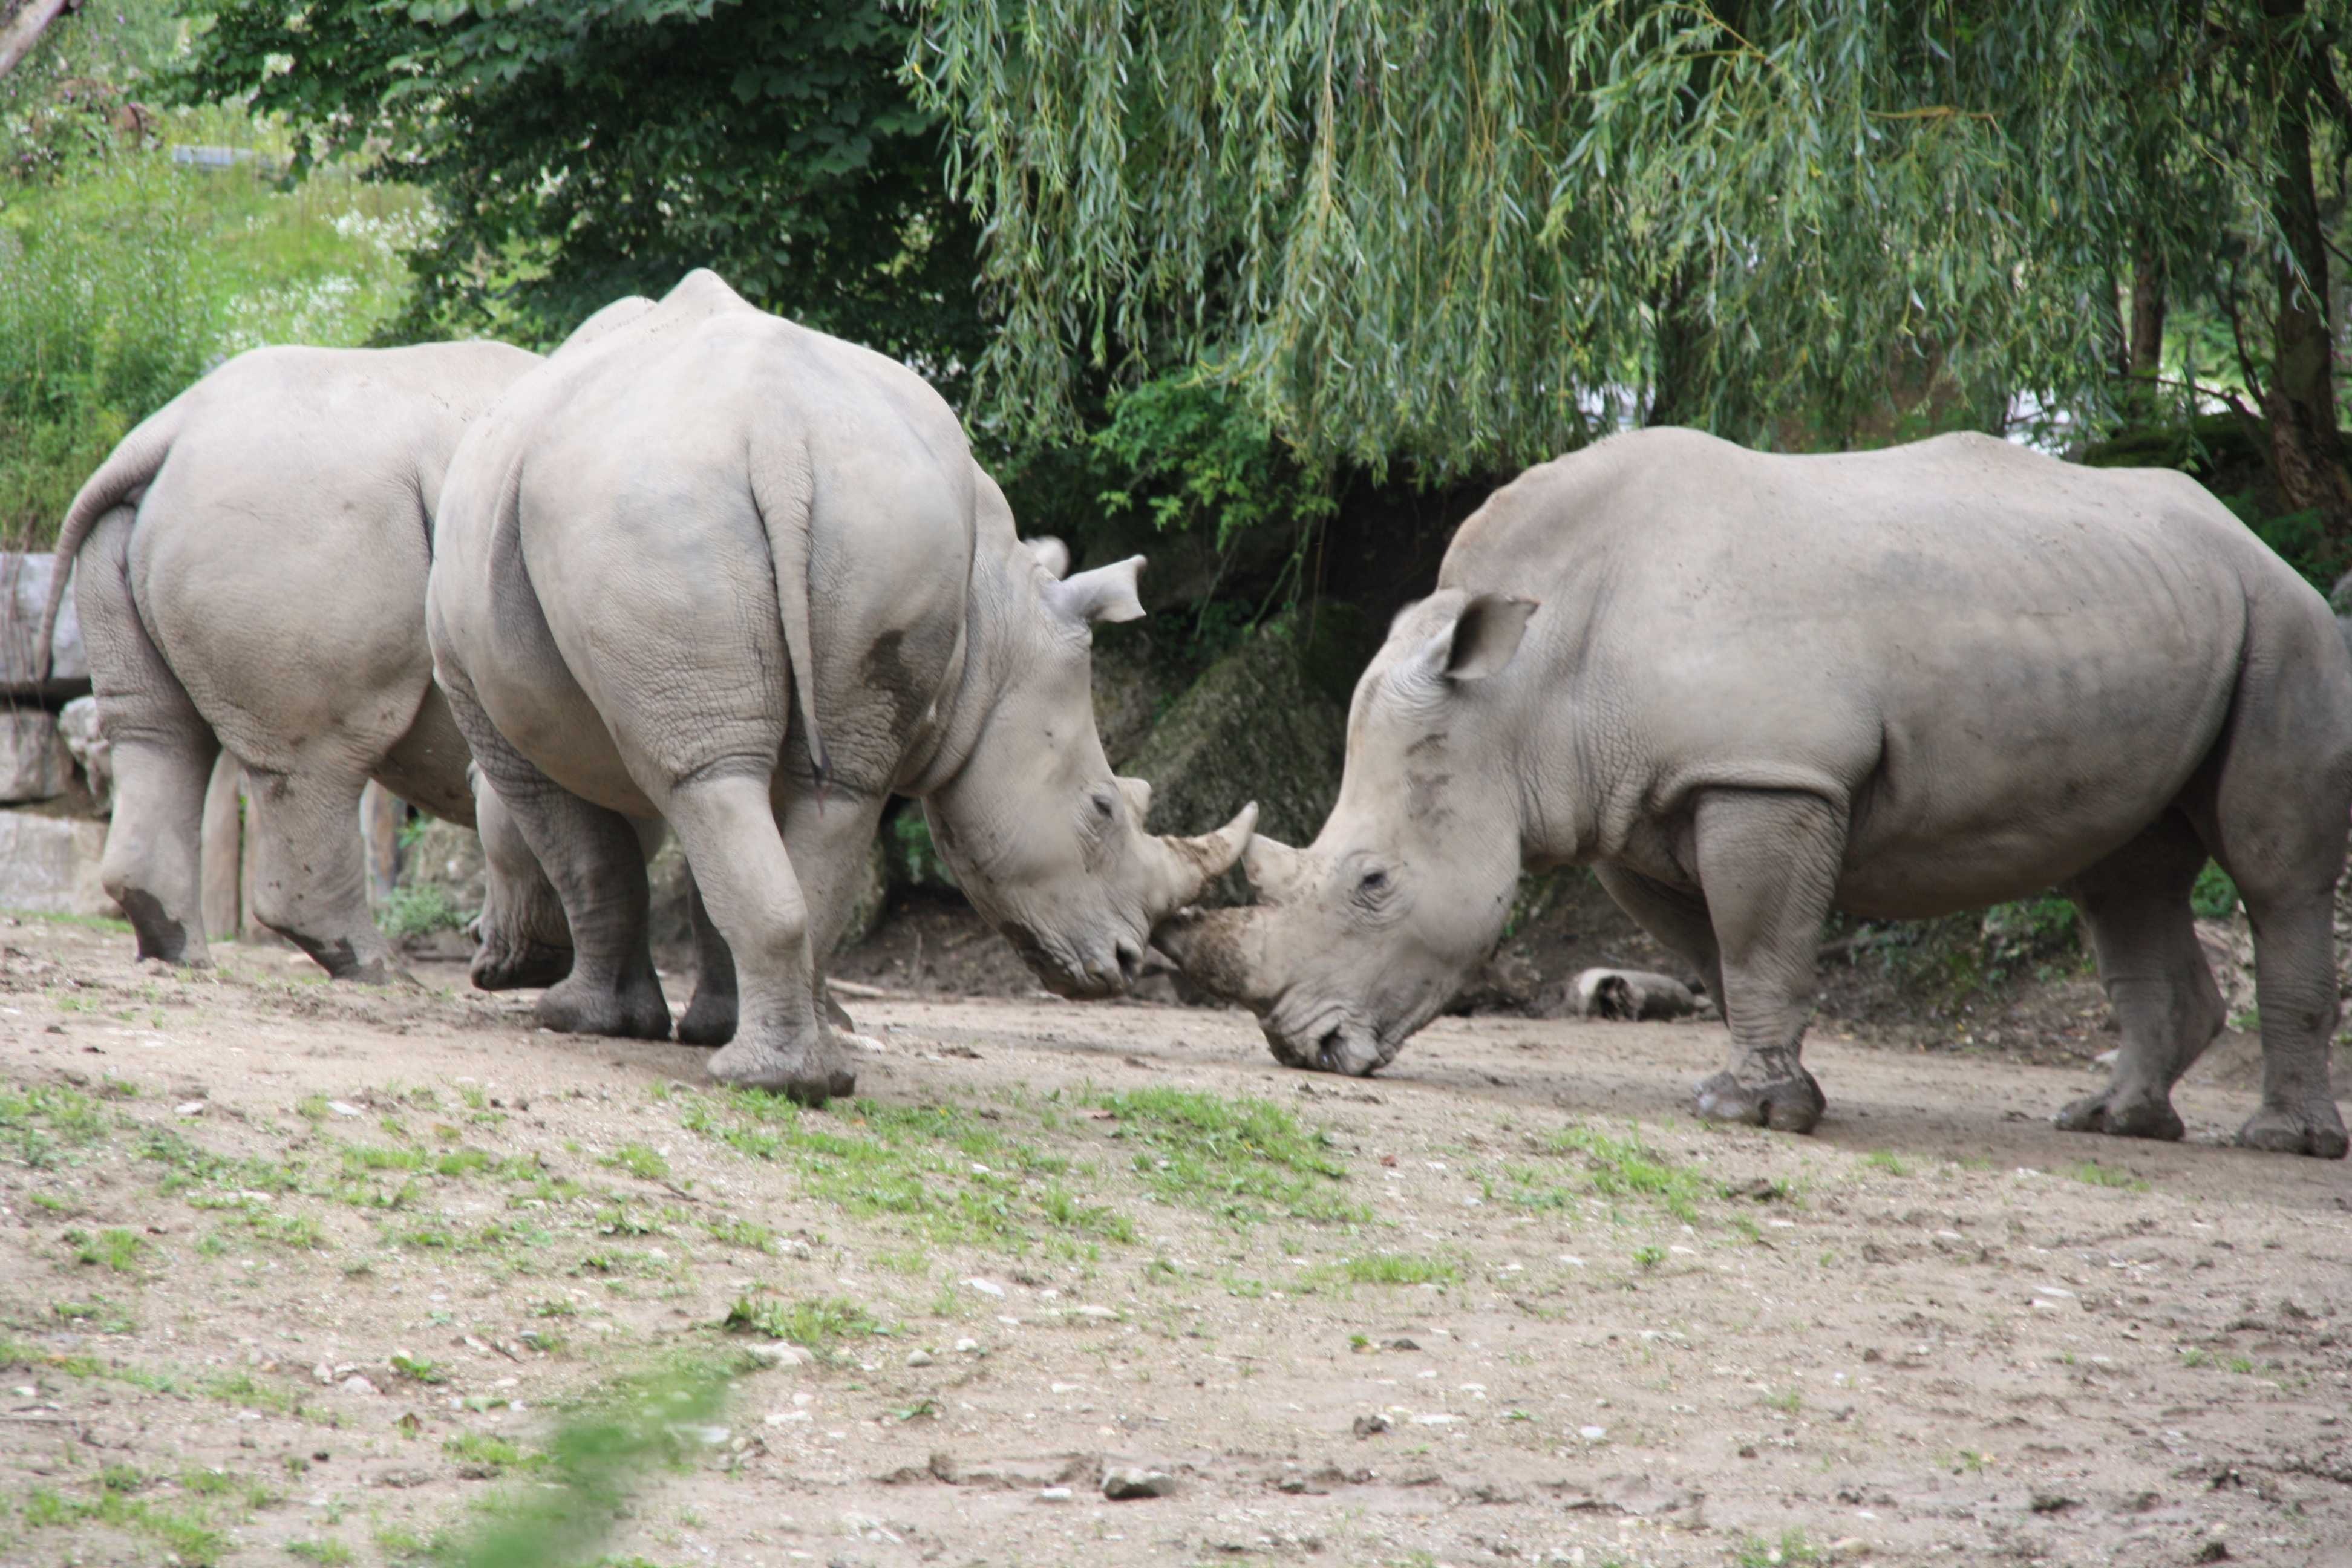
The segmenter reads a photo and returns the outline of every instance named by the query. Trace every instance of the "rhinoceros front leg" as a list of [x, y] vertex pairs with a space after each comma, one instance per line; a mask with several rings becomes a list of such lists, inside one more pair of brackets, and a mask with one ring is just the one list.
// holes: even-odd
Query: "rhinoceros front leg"
[[2169, 813], [2126, 846], [2076, 878], [2067, 888], [2083, 914], [2122, 1041], [2111, 1081], [2105, 1089], [2068, 1104], [2054, 1119], [2062, 1130], [2178, 1141], [2185, 1130], [2168, 1098], [2173, 1085], [2214, 1039], [2225, 1022], [2225, 1007], [2195, 933], [2189, 892], [2206, 858], [2204, 847], [2184, 817]]
[[1833, 897], [1846, 832], [1845, 814], [1819, 796], [1796, 792], [1718, 790], [1702, 795], [1694, 820], [1695, 856], [1701, 894], [1711, 918], [1720, 965], [1722, 1007], [1734, 1041], [1729, 1066], [1696, 1087], [1696, 1107], [1701, 1115], [1804, 1133], [1816, 1126], [1826, 1099], [1799, 1057], [1812, 1000], [1819, 932]]
[[839, 931], [847, 910], [842, 890], [870, 840], [879, 806], [837, 793], [821, 805], [812, 797], [790, 801], [780, 829], [768, 779], [740, 775], [700, 778], [673, 792], [664, 809], [694, 871], [698, 896], [733, 962], [738, 1015], [732, 1039], [709, 1064], [714, 1078], [782, 1093], [811, 1105], [854, 1091], [855, 1072], [843, 1059], [837, 1032], [824, 1013], [814, 954]]

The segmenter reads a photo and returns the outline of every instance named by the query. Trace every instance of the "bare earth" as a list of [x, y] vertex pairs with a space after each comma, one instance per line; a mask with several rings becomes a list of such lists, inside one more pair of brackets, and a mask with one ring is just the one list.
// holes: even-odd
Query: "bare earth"
[[[677, 1445], [677, 1465], [636, 1464], [625, 1518], [588, 1555], [656, 1564], [1156, 1563], [2352, 1563], [2352, 1171], [2220, 1146], [2252, 1106], [2248, 1041], [2231, 1039], [2179, 1098], [2191, 1140], [2163, 1147], [2060, 1135], [2046, 1121], [2094, 1072], [1813, 1040], [1808, 1054], [1832, 1102], [1816, 1138], [1698, 1126], [1685, 1112], [1689, 1085], [1722, 1058], [1718, 1028], [1475, 1018], [1433, 1026], [1381, 1079], [1346, 1083], [1277, 1069], [1244, 1015], [1156, 1005], [906, 998], [850, 1002], [884, 1049], [860, 1060], [860, 1100], [820, 1114], [711, 1090], [694, 1049], [533, 1033], [525, 999], [477, 997], [444, 965], [423, 991], [329, 988], [278, 951], [230, 948], [218, 973], [142, 972], [116, 931], [0, 919], [0, 1563], [404, 1563], [553, 1491], [541, 1446], [583, 1403], [615, 1402]], [[725, 1409], [664, 1426], [627, 1379], [686, 1363], [730, 1378]], [[1171, 1495], [1106, 1501], [1101, 1477], [1127, 1466], [1172, 1477]]]

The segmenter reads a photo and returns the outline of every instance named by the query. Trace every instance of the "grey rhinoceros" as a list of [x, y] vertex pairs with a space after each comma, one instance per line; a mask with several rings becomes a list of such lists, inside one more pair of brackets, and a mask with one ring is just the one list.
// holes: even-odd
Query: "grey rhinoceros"
[[1145, 958], [1150, 929], [1234, 861], [1255, 814], [1200, 840], [1146, 836], [1147, 786], [1111, 775], [1092, 720], [1089, 621], [1137, 617], [1136, 559], [1065, 578], [1060, 546], [1020, 542], [1003, 496], [973, 462], [956, 417], [919, 375], [887, 358], [756, 310], [710, 272], [696, 271], [661, 301], [591, 341], [568, 342], [468, 430], [443, 490], [427, 618], [439, 678], [478, 760], [562, 894], [576, 946], [572, 974], [541, 997], [540, 1021], [554, 1029], [664, 1038], [671, 1019], [643, 946], [647, 891], [625, 821], [657, 816], [676, 832], [696, 879], [700, 988], [677, 1026], [681, 1040], [727, 1046], [709, 1064], [717, 1078], [819, 1101], [852, 1089], [815, 960], [832, 947], [887, 795], [921, 798], [938, 848], [974, 903], [1050, 985], [1082, 995], [1121, 986]]
[[1822, 921], [1833, 909], [1876, 919], [1935, 916], [2063, 886], [2082, 910], [2125, 1042], [2109, 1088], [2064, 1109], [2063, 1127], [2177, 1139], [2169, 1088], [2221, 1028], [2225, 1012], [2193, 931], [2189, 890], [2210, 854], [2235, 879], [2255, 931], [2264, 1069], [2262, 1106], [2238, 1135], [2246, 1145], [2337, 1158], [2347, 1151], [2326, 1058], [2337, 1003], [2330, 916], [2352, 802], [2352, 664], [2323, 599], [2194, 482], [2175, 472], [2088, 470], [1974, 434], [1850, 456], [1760, 456], [1692, 431], [1661, 429], [1622, 436], [1522, 474], [1462, 525], [1431, 597], [1402, 611], [1355, 691], [1341, 795], [1316, 842], [1303, 852], [1259, 837], [1245, 857], [1261, 907], [1182, 914], [1158, 939], [1198, 984], [1251, 1005], [1286, 1063], [1366, 1074], [1441, 1009], [1500, 935], [1520, 868], [1588, 862], [1625, 910], [1706, 975], [1730, 1025], [1730, 1065], [1697, 1087], [1704, 1115], [1809, 1131], [1825, 1102], [1800, 1059]]
[[473, 977], [487, 989], [549, 983], [569, 968], [569, 941], [559, 902], [494, 799], [469, 781], [467, 750], [434, 684], [423, 619], [433, 509], [462, 428], [539, 356], [484, 341], [383, 350], [259, 349], [231, 359], [128, 434], [77, 496], [60, 527], [59, 558], [37, 645], [46, 658], [70, 563], [103, 733], [112, 751], [114, 805], [100, 879], [132, 921], [140, 954], [193, 965], [209, 963], [199, 903], [199, 823], [209, 773], [222, 746], [245, 766], [252, 793], [256, 914], [340, 977], [383, 982], [399, 964], [367, 909], [356, 805], [370, 777], [419, 807], [481, 831], [489, 876]]

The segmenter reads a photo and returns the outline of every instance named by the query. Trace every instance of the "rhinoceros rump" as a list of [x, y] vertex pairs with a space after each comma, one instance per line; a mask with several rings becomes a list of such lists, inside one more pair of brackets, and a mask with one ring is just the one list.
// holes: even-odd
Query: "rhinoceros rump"
[[1590, 862], [1622, 908], [1704, 973], [1734, 1037], [1729, 1066], [1697, 1088], [1703, 1114], [1808, 1131], [1825, 1103], [1800, 1058], [1821, 921], [1832, 907], [1874, 918], [1930, 917], [2063, 886], [2081, 907], [2125, 1040], [2111, 1085], [2061, 1113], [2072, 1129], [2177, 1139], [2169, 1088], [2221, 1028], [2224, 1011], [2193, 931], [2188, 893], [2209, 854], [2235, 879], [2255, 928], [2264, 1070], [2262, 1107], [2239, 1133], [2247, 1145], [2340, 1158], [2347, 1147], [2326, 1055], [2337, 1008], [2330, 915], [2352, 802], [2352, 664], [2323, 600], [2198, 485], [2175, 472], [2087, 470], [1972, 434], [1849, 457], [1759, 456], [1687, 430], [1629, 434], [1529, 471], [1495, 495], [1456, 536], [1433, 596], [1402, 613], [1356, 689], [1340, 798], [1308, 850], [1255, 839], [1244, 858], [1260, 906], [1179, 916], [1156, 939], [1201, 984], [1256, 1009], [1276, 1057], [1293, 1065], [1369, 1073], [1440, 1009], [1499, 935], [1521, 867]]
[[37, 645], [47, 652], [68, 563], [79, 556], [75, 592], [114, 777], [114, 805], [100, 879], [133, 921], [140, 954], [197, 966], [209, 961], [199, 906], [198, 825], [214, 758], [224, 746], [255, 778], [256, 913], [338, 976], [383, 982], [398, 965], [367, 908], [355, 809], [371, 776], [407, 801], [484, 833], [489, 877], [474, 978], [486, 988], [546, 984], [569, 967], [571, 947], [559, 903], [520, 840], [469, 782], [467, 751], [433, 683], [423, 623], [432, 509], [464, 424], [539, 359], [505, 344], [468, 342], [378, 351], [264, 348], [229, 361], [130, 433], [78, 495], [60, 528], [59, 566]]
[[1066, 577], [1058, 545], [1023, 546], [1001, 492], [973, 463], [952, 412], [917, 375], [889, 359], [755, 310], [709, 272], [694, 272], [664, 300], [566, 343], [472, 427], [451, 465], [437, 521], [427, 620], [438, 674], [467, 740], [561, 894], [576, 942], [573, 973], [541, 998], [540, 1020], [556, 1029], [664, 1037], [671, 1026], [657, 978], [642, 957], [646, 886], [625, 820], [659, 816], [677, 832], [695, 877], [702, 984], [678, 1031], [690, 1043], [730, 1043], [710, 1061], [714, 1076], [815, 1100], [850, 1091], [814, 957], [831, 949], [887, 795], [921, 798], [940, 850], [973, 901], [1051, 985], [1083, 995], [1118, 988], [1141, 966], [1151, 925], [1233, 863], [1253, 815], [1202, 840], [1159, 839], [1140, 831], [1149, 790], [1110, 774], [1092, 721], [1089, 622], [1139, 616], [1135, 560]]

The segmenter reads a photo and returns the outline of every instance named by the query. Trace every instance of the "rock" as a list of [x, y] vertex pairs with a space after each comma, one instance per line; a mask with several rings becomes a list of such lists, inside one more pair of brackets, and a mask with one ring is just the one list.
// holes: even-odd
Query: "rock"
[[1097, 729], [1107, 759], [1115, 770], [1128, 773], [1127, 762], [1139, 750], [1150, 733], [1166, 689], [1166, 678], [1153, 658], [1153, 638], [1143, 622], [1127, 626], [1104, 626], [1096, 627], [1091, 665], [1093, 696]]
[[744, 1347], [747, 1354], [769, 1367], [798, 1366], [808, 1363], [812, 1358], [806, 1351], [792, 1344], [754, 1342]]
[[1391, 1430], [1392, 1423], [1384, 1414], [1376, 1413], [1357, 1416], [1350, 1426], [1354, 1436], [1360, 1439], [1366, 1438]]
[[108, 826], [102, 822], [47, 815], [31, 811], [0, 811], [0, 908], [44, 913], [121, 918], [121, 911], [100, 885], [99, 870]]
[[1102, 1492], [1105, 1498], [1113, 1500], [1126, 1500], [1170, 1496], [1177, 1489], [1177, 1482], [1174, 1477], [1165, 1472], [1136, 1467], [1122, 1467], [1108, 1470], [1102, 1480]]
[[928, 1367], [933, 1364], [935, 1358], [927, 1351], [919, 1349], [910, 1352], [906, 1359], [906, 1364], [911, 1368]]
[[340, 1386], [344, 1392], [362, 1395], [375, 1395], [380, 1392], [375, 1384], [363, 1375], [355, 1373], [343, 1380]]
[[57, 717], [44, 709], [30, 707], [0, 708], [0, 805], [45, 802], [67, 794], [75, 777], [73, 759], [61, 736]]
[[0, 695], [58, 700], [88, 695], [91, 689], [89, 668], [81, 637], [74, 595], [69, 587], [63, 599], [52, 645], [53, 658], [47, 680], [34, 680], [35, 647], [41, 614], [56, 564], [54, 552], [24, 553], [0, 552]]
[[1155, 832], [1198, 833], [1214, 829], [1253, 798], [1259, 804], [1259, 831], [1286, 843], [1305, 844], [1318, 833], [1337, 795], [1344, 759], [1348, 684], [1354, 672], [1338, 673], [1353, 657], [1335, 645], [1345, 642], [1339, 606], [1327, 606], [1309, 633], [1302, 616], [1262, 626], [1209, 668], [1170, 707], [1124, 770], [1149, 780], [1155, 789], [1150, 825]]
[[323, 1362], [315, 1365], [311, 1372], [315, 1381], [322, 1386], [332, 1386], [336, 1380], [333, 1367], [328, 1363]]
[[1038, 1501], [1045, 1503], [1065, 1503], [1074, 1500], [1074, 1490], [1067, 1486], [1054, 1486], [1042, 1489], [1038, 1494]]
[[100, 730], [95, 697], [81, 697], [66, 703], [58, 714], [58, 731], [76, 767], [79, 770], [95, 815], [110, 815], [111, 805], [111, 745]]

